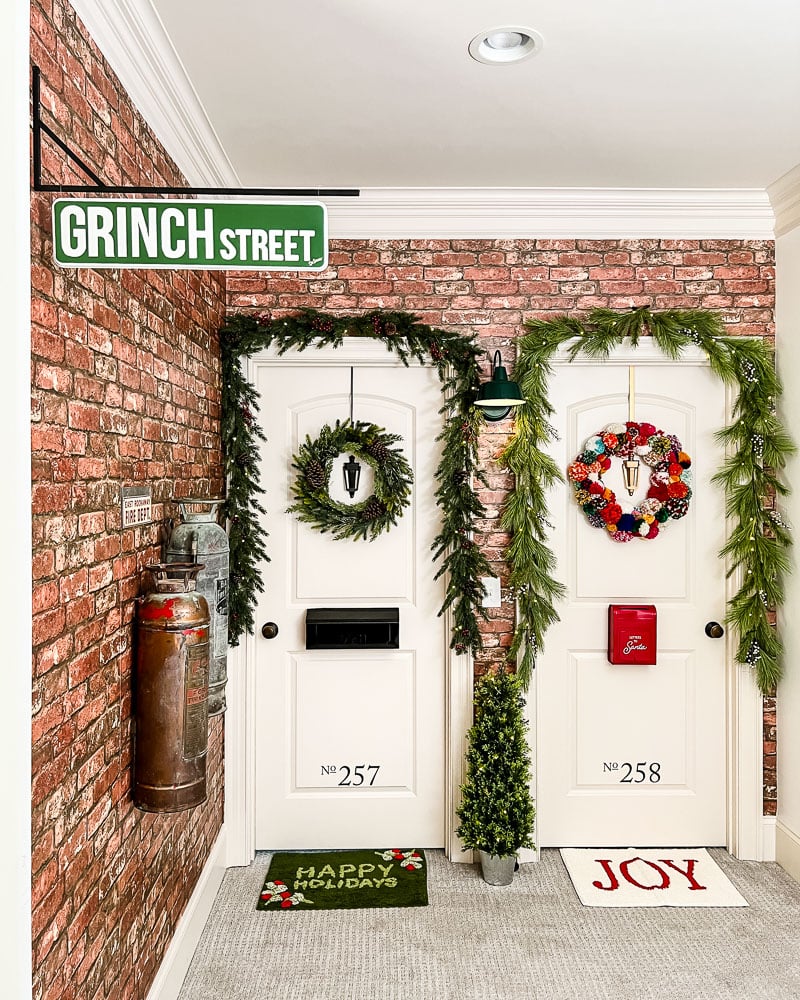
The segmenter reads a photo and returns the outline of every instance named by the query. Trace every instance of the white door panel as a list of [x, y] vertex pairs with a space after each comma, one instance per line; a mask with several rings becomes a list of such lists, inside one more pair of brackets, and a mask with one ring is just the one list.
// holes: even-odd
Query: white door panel
[[[354, 416], [402, 436], [401, 446], [415, 473], [411, 501], [396, 526], [373, 541], [335, 540], [284, 512], [291, 503], [292, 457], [308, 435], [314, 440], [322, 426], [349, 416], [350, 369], [341, 365], [293, 365], [288, 361], [256, 365], [256, 384], [261, 396], [261, 420], [269, 441], [262, 449], [262, 477], [271, 562], [262, 567], [265, 589], [259, 601], [257, 625], [272, 619], [281, 629], [273, 641], [257, 635], [256, 838], [258, 848], [291, 849], [444, 845], [445, 622], [437, 614], [444, 596], [442, 580], [435, 581], [430, 549], [439, 525], [434, 476], [440, 453], [436, 438], [440, 425], [441, 388], [435, 372], [429, 368], [356, 366]], [[305, 650], [305, 612], [309, 607], [399, 607], [401, 649]], [[363, 461], [360, 491], [351, 501], [342, 487], [341, 456], [334, 464], [330, 488], [335, 499], [356, 503], [370, 495], [371, 472]]]
[[[724, 542], [724, 503], [719, 490], [709, 482], [722, 457], [713, 433], [725, 424], [725, 388], [706, 367], [666, 364], [636, 367], [636, 418], [678, 436], [693, 462], [694, 485], [689, 514], [678, 521], [670, 520], [656, 539], [614, 543], [603, 530], [589, 525], [566, 484], [555, 487], [550, 498], [553, 548], [558, 562], [557, 575], [569, 592], [558, 608], [561, 619], [548, 633], [537, 666], [538, 803], [537, 832], [539, 846], [625, 846], [712, 845], [725, 843], [725, 641], [706, 638], [703, 627], [710, 620], [725, 620], [725, 568], [717, 555]], [[550, 449], [563, 472], [582, 450], [584, 441], [611, 423], [627, 420], [627, 365], [574, 363], [555, 367], [549, 393], [560, 438]], [[657, 605], [658, 652], [656, 666], [611, 665], [607, 658], [607, 608], [613, 602]], [[622, 484], [619, 460], [604, 478], [624, 507], [629, 498]], [[648, 491], [649, 469], [642, 465], [638, 492], [629, 500], [631, 506]]]

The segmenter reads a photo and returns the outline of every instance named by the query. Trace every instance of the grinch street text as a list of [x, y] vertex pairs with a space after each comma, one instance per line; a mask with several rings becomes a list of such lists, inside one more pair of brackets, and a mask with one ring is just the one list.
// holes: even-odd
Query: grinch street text
[[55, 262], [64, 267], [155, 267], [211, 269], [234, 267], [242, 269], [320, 270], [327, 265], [327, 214], [323, 204], [215, 202], [204, 203], [175, 200], [57, 199], [53, 206], [53, 239]]

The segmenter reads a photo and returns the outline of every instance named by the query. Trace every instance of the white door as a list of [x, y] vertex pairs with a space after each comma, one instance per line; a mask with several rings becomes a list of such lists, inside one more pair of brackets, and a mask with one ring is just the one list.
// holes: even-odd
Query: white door
[[[628, 357], [635, 366], [635, 418], [678, 436], [691, 457], [694, 480], [690, 510], [683, 519], [669, 521], [656, 539], [617, 543], [587, 521], [569, 486], [559, 484], [550, 498], [551, 539], [558, 563], [557, 576], [567, 587], [568, 597], [557, 607], [562, 620], [548, 631], [536, 671], [538, 787], [537, 841], [540, 846], [665, 846], [720, 845], [726, 842], [725, 638], [711, 639], [703, 632], [708, 621], [724, 622], [726, 593], [724, 565], [717, 555], [724, 542], [724, 503], [719, 489], [709, 482], [723, 457], [713, 435], [726, 421], [726, 393], [721, 381], [700, 363], [665, 363], [644, 346], [606, 364], [578, 361], [555, 366], [549, 389], [559, 438], [551, 451], [563, 472], [583, 449], [583, 442], [610, 424], [628, 420]], [[655, 604], [657, 612], [657, 663], [651, 666], [613, 665], [607, 659], [608, 605], [617, 604]], [[603, 481], [626, 500], [619, 459]], [[645, 465], [632, 504], [647, 493], [650, 471]]]
[[[269, 440], [261, 451], [270, 562], [262, 567], [265, 589], [258, 603], [256, 629], [256, 847], [290, 849], [444, 845], [445, 808], [445, 621], [437, 615], [443, 599], [443, 581], [435, 581], [430, 548], [439, 526], [434, 477], [439, 458], [441, 387], [435, 371], [429, 368], [357, 364], [354, 370], [354, 418], [372, 422], [402, 437], [402, 448], [415, 473], [411, 502], [396, 526], [373, 541], [334, 540], [285, 512], [291, 502], [292, 456], [308, 434], [314, 440], [322, 426], [349, 416], [350, 364], [309, 364], [310, 350], [300, 360], [256, 364], [254, 373], [261, 400], [261, 423]], [[308, 608], [399, 608], [399, 649], [306, 650], [305, 612]], [[342, 486], [344, 454], [335, 462], [329, 490], [339, 500], [356, 503], [370, 495], [371, 468], [363, 462], [360, 489], [351, 502]], [[280, 626], [277, 638], [262, 639], [260, 627], [269, 620]]]

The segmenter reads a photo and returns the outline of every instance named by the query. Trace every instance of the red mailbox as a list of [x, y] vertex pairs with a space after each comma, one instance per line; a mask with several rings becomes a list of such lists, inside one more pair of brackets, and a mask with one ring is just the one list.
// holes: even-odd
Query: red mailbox
[[657, 622], [656, 607], [652, 605], [610, 605], [608, 611], [608, 661], [613, 664], [655, 665], [657, 646]]

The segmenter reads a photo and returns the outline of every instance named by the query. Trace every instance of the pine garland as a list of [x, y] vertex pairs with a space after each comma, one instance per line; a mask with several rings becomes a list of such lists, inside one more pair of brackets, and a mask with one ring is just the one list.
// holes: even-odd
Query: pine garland
[[738, 632], [737, 660], [754, 668], [761, 692], [771, 693], [781, 675], [782, 644], [769, 615], [782, 604], [791, 543], [789, 527], [778, 512], [767, 507], [764, 499], [789, 492], [780, 475], [795, 446], [776, 416], [776, 405], [782, 390], [770, 351], [761, 339], [728, 337], [717, 313], [701, 310], [678, 310], [655, 313], [644, 307], [623, 314], [605, 309], [592, 310], [585, 322], [566, 317], [528, 321], [529, 333], [520, 340], [515, 375], [527, 402], [517, 410], [515, 433], [501, 457], [516, 479], [516, 487], [503, 509], [502, 526], [513, 535], [508, 551], [510, 586], [518, 601], [518, 622], [510, 655], [519, 658], [519, 675], [526, 688], [548, 627], [558, 620], [556, 604], [565, 594], [565, 587], [554, 578], [555, 561], [547, 542], [547, 491], [564, 476], [545, 450], [555, 436], [546, 389], [554, 353], [569, 342], [571, 359], [581, 353], [603, 359], [627, 338], [634, 347], [648, 334], [668, 357], [678, 360], [685, 346], [696, 345], [706, 353], [713, 373], [737, 390], [732, 423], [716, 435], [729, 454], [713, 481], [724, 490], [727, 515], [735, 525], [721, 554], [741, 584], [728, 605], [726, 619]]
[[487, 674], [477, 685], [475, 697], [475, 721], [468, 733], [468, 747], [466, 757], [467, 773], [457, 814], [461, 822], [456, 832], [467, 849], [482, 850], [492, 855], [509, 857], [523, 847], [533, 847], [532, 834], [534, 811], [530, 790], [531, 762], [526, 733], [527, 725], [523, 712], [524, 703], [518, 677], [502, 671], [496, 674]]
[[433, 559], [440, 563], [435, 579], [446, 574], [445, 597], [439, 615], [452, 607], [453, 623], [451, 646], [457, 653], [480, 650], [479, 618], [486, 618], [480, 576], [492, 575], [487, 560], [472, 537], [474, 521], [486, 515], [472, 482], [486, 482], [478, 466], [478, 435], [483, 418], [473, 405], [478, 390], [481, 349], [473, 338], [431, 327], [407, 313], [377, 311], [354, 317], [337, 317], [307, 309], [295, 315], [274, 320], [268, 317], [238, 314], [228, 318], [220, 331], [222, 362], [222, 440], [228, 488], [224, 511], [229, 521], [230, 557], [229, 632], [231, 645], [236, 645], [243, 632], [253, 633], [256, 596], [265, 589], [259, 565], [269, 558], [259, 515], [264, 513], [258, 466], [258, 442], [266, 439], [256, 419], [259, 395], [243, 374], [240, 360], [275, 344], [281, 353], [314, 347], [341, 346], [344, 337], [359, 336], [379, 340], [407, 365], [410, 359], [435, 366], [443, 390], [443, 428], [437, 439], [442, 442], [442, 456], [436, 472], [436, 500], [442, 515], [441, 528], [433, 543]]

